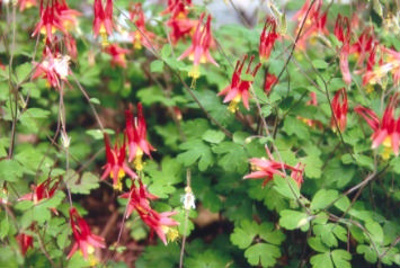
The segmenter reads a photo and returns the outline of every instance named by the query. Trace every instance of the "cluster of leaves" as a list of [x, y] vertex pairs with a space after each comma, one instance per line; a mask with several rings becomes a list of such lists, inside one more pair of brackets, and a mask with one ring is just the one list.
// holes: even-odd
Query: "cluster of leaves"
[[[200, 78], [189, 77], [193, 67], [189, 61], [176, 59], [191, 45], [191, 38], [173, 45], [166, 31], [166, 17], [160, 16], [160, 5], [144, 5], [147, 30], [164, 40], [123, 55], [127, 67], [109, 64], [114, 60], [93, 37], [90, 27], [92, 17], [82, 16], [79, 31], [74, 32], [79, 53], [70, 66], [71, 70], [63, 90], [50, 89], [45, 79], [33, 79], [34, 62], [39, 62], [43, 43], [30, 37], [38, 20], [38, 7], [18, 12], [18, 5], [8, 3], [1, 14], [0, 27], [2, 33], [0, 59], [5, 67], [0, 69], [0, 243], [0, 266], [66, 267], [108, 266], [129, 267], [133, 261], [137, 267], [177, 267], [184, 253], [183, 267], [220, 267], [273, 266], [296, 267], [309, 264], [313, 267], [365, 267], [382, 264], [392, 266], [400, 265], [400, 229], [397, 224], [400, 214], [394, 209], [400, 200], [400, 186], [396, 179], [400, 172], [400, 160], [383, 146], [373, 150], [369, 139], [371, 132], [368, 127], [352, 109], [358, 105], [368, 107], [381, 116], [391, 95], [399, 91], [394, 77], [387, 71], [381, 82], [365, 86], [360, 75], [353, 75], [350, 83], [343, 81], [339, 48], [342, 43], [333, 32], [338, 14], [350, 18], [357, 12], [360, 25], [372, 27], [377, 40], [386, 47], [399, 51], [399, 31], [397, 6], [389, 1], [374, 1], [344, 5], [306, 0], [305, 10], [302, 1], [292, 1], [282, 8], [270, 2], [280, 38], [256, 75], [242, 74], [240, 80], [250, 83], [250, 110], [240, 103], [237, 109], [229, 109], [218, 94], [228, 86], [236, 69], [233, 63], [245, 55], [255, 55], [255, 61], [259, 61], [259, 45], [264, 18], [254, 26], [225, 25], [211, 28], [215, 41], [210, 52], [220, 67], [204, 64], [199, 65]], [[114, 197], [118, 195], [108, 181], [100, 181], [101, 168], [105, 162], [103, 132], [116, 136], [124, 127], [124, 109], [142, 102], [148, 129], [148, 138], [157, 150], [144, 164], [142, 179], [150, 193], [161, 198], [151, 203], [157, 211], [178, 211], [174, 218], [178, 223], [179, 240], [165, 245], [153, 237], [147, 225], [137, 219], [138, 213], [124, 220], [126, 201]], [[64, 257], [74, 244], [68, 211], [72, 203], [85, 218], [93, 231], [101, 229], [108, 248], [96, 251], [96, 258], [86, 259], [79, 253], [68, 259]], [[292, 167], [299, 163], [304, 165], [304, 183], [300, 184], [289, 176], [273, 175], [264, 188], [262, 180], [241, 180], [256, 168], [249, 165], [249, 158], [267, 160], [265, 146], [271, 149], [274, 160]], [[326, 13], [328, 33], [314, 32], [306, 41], [303, 37], [311, 25], [307, 20], [291, 22], [281, 10], [303, 10], [306, 16], [311, 16], [319, 2]], [[349, 109], [346, 129], [332, 127], [332, 98], [341, 87], [347, 90]], [[50, 178], [59, 180], [56, 193], [43, 200], [21, 200], [36, 186]], [[123, 11], [133, 5], [128, 1], [115, 1], [114, 22], [129, 32], [142, 33]], [[198, 207], [190, 211], [183, 206], [182, 198], [189, 183]], [[207, 7], [189, 6], [191, 19], [198, 19]], [[133, 45], [124, 42], [122, 31], [109, 38], [129, 50]], [[32, 246], [23, 249], [20, 233], [32, 238]], [[267, 73], [275, 75], [279, 80], [266, 90]], [[71, 1], [70, 5], [79, 9], [92, 9], [91, 4]], [[350, 71], [357, 69], [358, 57], [349, 58]], [[122, 192], [128, 192], [133, 181], [126, 179]], [[352, 39], [357, 39], [363, 28], [352, 31]], [[400, 68], [400, 59], [393, 60], [392, 69]], [[135, 250], [143, 247], [138, 258]]]

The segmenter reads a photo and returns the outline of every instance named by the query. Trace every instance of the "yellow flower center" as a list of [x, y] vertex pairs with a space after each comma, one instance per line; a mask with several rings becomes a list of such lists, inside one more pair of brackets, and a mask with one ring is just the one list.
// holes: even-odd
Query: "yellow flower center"
[[193, 78], [195, 80], [199, 78], [200, 76], [199, 66], [193, 66], [191, 71], [188, 72], [188, 76]]
[[228, 107], [228, 109], [231, 113], [235, 113], [238, 109], [238, 104], [239, 104], [241, 100], [241, 96], [238, 94], [230, 103]]
[[142, 171], [143, 169], [143, 163], [142, 159], [143, 155], [143, 152], [141, 148], [138, 148], [136, 154], [135, 158], [133, 164], [134, 162], [135, 169], [138, 171]]

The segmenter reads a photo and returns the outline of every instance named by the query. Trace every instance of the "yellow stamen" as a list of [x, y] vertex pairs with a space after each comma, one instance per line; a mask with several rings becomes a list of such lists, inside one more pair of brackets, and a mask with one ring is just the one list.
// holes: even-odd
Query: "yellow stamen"
[[143, 169], [143, 161], [142, 163], [143, 152], [141, 148], [138, 148], [136, 154], [135, 158], [133, 164], [134, 162], [135, 169], [138, 171], [142, 171]]
[[192, 68], [192, 70], [188, 72], [188, 76], [193, 78], [195, 80], [199, 78], [200, 76], [199, 66], [195, 66], [195, 64]]
[[177, 229], [175, 228], [171, 228], [167, 226], [163, 225], [164, 226], [161, 226], [162, 231], [165, 233], [167, 238], [168, 242], [173, 242], [179, 237], [179, 233]]
[[235, 113], [238, 109], [238, 104], [239, 104], [241, 100], [241, 96], [238, 94], [230, 103], [228, 107], [228, 109], [231, 113]]
[[109, 45], [107, 32], [103, 24], [102, 24], [99, 30], [99, 32], [101, 39], [101, 44], [103, 48], [108, 46]]
[[370, 94], [374, 91], [374, 87], [373, 84], [369, 83], [366, 87], [366, 93]]

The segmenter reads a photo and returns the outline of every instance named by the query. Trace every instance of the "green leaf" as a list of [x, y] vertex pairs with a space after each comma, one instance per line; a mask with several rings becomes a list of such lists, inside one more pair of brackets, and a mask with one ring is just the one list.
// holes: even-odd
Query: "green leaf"
[[315, 68], [320, 69], [325, 69], [329, 66], [328, 65], [325, 61], [317, 59], [315, 60], [313, 60], [312, 63], [313, 64]]
[[302, 122], [296, 118], [292, 117], [287, 117], [284, 122], [283, 130], [289, 135], [291, 135], [295, 134], [299, 139], [304, 140], [308, 140], [310, 135], [308, 127]]
[[221, 142], [222, 142], [225, 137], [225, 134], [221, 131], [214, 130], [208, 129], [202, 136], [203, 140], [209, 142], [209, 143], [213, 143], [217, 144]]
[[[288, 230], [292, 230], [300, 228], [304, 226], [309, 226], [309, 222], [308, 215], [305, 213], [292, 210], [284, 210], [280, 212], [281, 219], [280, 217], [279, 223], [282, 227]], [[308, 227], [304, 227], [307, 228], [308, 230]]]
[[18, 65], [16, 68], [16, 79], [17, 83], [20, 83], [27, 79], [29, 74], [30, 74], [33, 68], [32, 64], [30, 63], [25, 63]]
[[[318, 254], [311, 257], [310, 262], [311, 263], [313, 268], [335, 268], [333, 264], [331, 259], [330, 252], [326, 252], [324, 253]], [[338, 266], [337, 268], [339, 268]]]
[[259, 263], [264, 267], [271, 267], [275, 265], [276, 263], [276, 259], [280, 257], [281, 255], [280, 249], [276, 246], [269, 244], [262, 243], [258, 243], [248, 248], [245, 252], [245, 256], [250, 264], [255, 266], [260, 264]]
[[329, 251], [329, 248], [323, 243], [322, 242], [320, 237], [310, 237], [307, 242], [308, 242], [309, 246], [316, 251], [324, 253], [325, 252]]
[[0, 223], [0, 240], [3, 240], [8, 234], [10, 225], [9, 224], [9, 218], [7, 217], [5, 218], [3, 218]]
[[281, 230], [273, 230], [274, 227], [272, 223], [263, 222], [259, 227], [259, 234], [262, 239], [272, 244], [279, 245], [285, 240], [285, 236], [282, 232]]
[[295, 200], [300, 197], [300, 193], [299, 188], [297, 184], [291, 177], [283, 178], [279, 176], [275, 175], [273, 180], [274, 184], [273, 188], [279, 193], [287, 198], [294, 200]]
[[363, 254], [366, 261], [370, 262], [371, 263], [376, 263], [377, 261], [377, 256], [375, 250], [371, 247], [373, 246], [363, 245], [358, 245], [357, 248], [357, 253], [359, 254]]
[[355, 174], [356, 170], [353, 166], [347, 165], [343, 165], [340, 161], [339, 159], [334, 159], [330, 161], [329, 161], [324, 171], [323, 176], [326, 182], [330, 185], [336, 184], [338, 188], [342, 188], [348, 184], [352, 179]]
[[382, 244], [383, 242], [384, 237], [384, 233], [382, 228], [379, 223], [373, 221], [369, 221], [367, 222], [366, 222], [365, 226], [371, 237], [374, 242], [378, 244]]
[[68, 186], [71, 192], [71, 193], [78, 194], [90, 194], [90, 191], [99, 187], [99, 178], [92, 173], [88, 172], [84, 173], [80, 179], [78, 174], [73, 170], [69, 169], [71, 170], [67, 170], [64, 177], [65, 177], [64, 181]]
[[155, 60], [151, 62], [150, 67], [150, 71], [154, 73], [161, 72], [163, 71], [164, 66], [164, 62], [160, 60]]
[[[99, 129], [89, 129], [91, 130], [87, 130], [85, 133], [90, 136], [96, 140], [101, 140], [105, 137], [104, 136], [103, 132]], [[111, 129], [104, 129], [104, 132], [110, 135], [114, 134], [115, 132]]]
[[247, 169], [247, 155], [245, 149], [241, 145], [231, 142], [227, 141], [219, 144], [213, 148], [213, 152], [219, 155], [218, 164], [223, 167], [225, 171], [236, 171], [242, 175]]
[[241, 249], [244, 249], [249, 247], [253, 241], [254, 237], [258, 234], [259, 228], [258, 224], [256, 222], [242, 221], [241, 223], [241, 227], [236, 227], [236, 225], [234, 231], [231, 235], [230, 238], [232, 243], [237, 246]]
[[47, 110], [46, 110], [39, 108], [29, 108], [20, 116], [20, 120], [22, 121], [27, 119], [25, 118], [47, 118], [50, 114], [51, 113]]
[[334, 264], [336, 268], [350, 268], [352, 267], [349, 261], [353, 258], [352, 257], [350, 253], [345, 250], [341, 249], [338, 249], [331, 252], [331, 256]]
[[101, 103], [99, 99], [97, 98], [90, 98], [89, 101], [94, 104], [100, 105]]
[[187, 151], [180, 153], [177, 157], [178, 161], [179, 161], [187, 167], [193, 165], [198, 160], [198, 166], [200, 171], [204, 171], [213, 165], [213, 156], [210, 147], [202, 141], [198, 140], [191, 140], [180, 145], [179, 148]]
[[329, 190], [321, 189], [315, 194], [311, 202], [311, 207], [309, 207], [313, 210], [317, 210], [325, 208], [328, 205], [336, 199], [338, 198], [338, 192], [335, 190]]
[[185, 267], [198, 268], [206, 268], [225, 267], [229, 266], [230, 261], [231, 261], [229, 257], [222, 251], [211, 249], [209, 249], [204, 252], [198, 252], [196, 253], [192, 256], [186, 259], [185, 263]]
[[0, 161], [0, 181], [5, 181], [14, 182], [21, 178], [23, 173], [23, 169], [21, 165], [15, 160], [9, 159], [5, 159]]
[[322, 172], [321, 168], [322, 170], [323, 163], [319, 157], [315, 155], [310, 155], [306, 157], [301, 159], [301, 161], [304, 165], [305, 163], [305, 169], [304, 167], [306, 177], [309, 178], [319, 179], [321, 176]]

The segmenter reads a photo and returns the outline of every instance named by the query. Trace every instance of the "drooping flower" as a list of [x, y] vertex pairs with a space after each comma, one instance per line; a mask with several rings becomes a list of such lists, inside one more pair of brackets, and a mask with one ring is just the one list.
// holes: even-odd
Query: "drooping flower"
[[49, 42], [53, 42], [54, 34], [57, 30], [65, 34], [69, 33], [64, 27], [60, 18], [57, 13], [55, 6], [52, 1], [48, 1], [45, 8], [43, 6], [43, 0], [41, 0], [40, 7], [40, 19], [36, 26], [32, 35], [33, 37], [40, 33], [44, 35], [46, 39], [51, 41]]
[[177, 232], [169, 227], [179, 225], [179, 223], [169, 217], [176, 214], [178, 212], [167, 212], [159, 213], [152, 209], [150, 205], [150, 200], [154, 200], [159, 197], [153, 195], [148, 192], [146, 188], [139, 178], [139, 188], [133, 184], [129, 193], [126, 193], [120, 196], [122, 198], [129, 199], [126, 212], [126, 217], [129, 217], [134, 210], [136, 211], [145, 224], [149, 226], [152, 232], [156, 232], [165, 245], [167, 244], [167, 235], [173, 241], [177, 236]]
[[108, 44], [108, 36], [112, 34], [114, 25], [113, 24], [113, 0], [106, 0], [106, 4], [104, 9], [103, 5], [102, 0], [95, 0], [94, 3], [94, 13], [93, 30], [95, 39], [99, 34], [100, 34], [102, 41], [102, 46], [107, 46]]
[[398, 94], [396, 93], [390, 100], [385, 110], [381, 120], [378, 117], [374, 111], [368, 108], [362, 106], [358, 106], [354, 108], [355, 112], [364, 118], [368, 124], [374, 132], [371, 137], [372, 141], [372, 149], [378, 148], [382, 143], [385, 148], [385, 151], [383, 156], [386, 160], [389, 156], [387, 150], [390, 146], [396, 156], [399, 154], [400, 128], [400, 117], [396, 120], [394, 117], [394, 113], [395, 107], [398, 102]]
[[271, 52], [277, 39], [278, 39], [279, 35], [276, 30], [277, 23], [275, 19], [272, 17], [268, 17], [266, 20], [263, 30], [260, 36], [259, 51], [260, 62], [266, 62], [269, 58]]
[[101, 177], [101, 180], [105, 180], [109, 175], [112, 180], [113, 178], [113, 187], [116, 189], [122, 189], [122, 185], [121, 180], [127, 174], [133, 179], [137, 179], [137, 174], [131, 170], [125, 160], [126, 154], [125, 137], [123, 144], [119, 149], [117, 140], [114, 147], [115, 148], [111, 148], [108, 134], [104, 133], [104, 138], [106, 154], [107, 163], [103, 167], [104, 171]]
[[167, 26], [172, 30], [169, 34], [172, 44], [176, 44], [179, 40], [184, 38], [192, 33], [199, 22], [194, 20], [192, 20], [187, 17], [188, 13], [188, 6], [191, 6], [191, 0], [169, 0], [167, 9], [160, 14], [166, 14], [171, 13], [171, 17], [167, 22]]
[[178, 60], [181, 60], [187, 57], [193, 61], [193, 66], [192, 71], [190, 71], [188, 75], [194, 79], [197, 79], [200, 75], [199, 68], [199, 64], [202, 63], [210, 62], [217, 66], [219, 66], [210, 54], [209, 49], [214, 45], [214, 41], [211, 30], [211, 15], [208, 15], [207, 19], [205, 24], [203, 26], [203, 21], [206, 13], [202, 13], [201, 15], [194, 34], [192, 38], [192, 44], [182, 55], [178, 57]]
[[331, 120], [331, 127], [335, 132], [337, 129], [338, 126], [341, 132], [345, 130], [347, 122], [347, 116], [348, 106], [346, 89], [344, 88], [343, 88], [336, 92], [336, 93], [331, 103], [333, 112]]
[[350, 85], [352, 80], [351, 75], [349, 68], [348, 58], [350, 51], [350, 26], [349, 21], [347, 17], [343, 17], [339, 14], [337, 18], [335, 26], [334, 33], [338, 40], [342, 42], [342, 45], [339, 52], [339, 63], [340, 71], [341, 71], [344, 82], [348, 85]]
[[232, 77], [231, 84], [219, 93], [218, 94], [220, 97], [221, 95], [225, 96], [223, 103], [230, 102], [228, 109], [233, 113], [238, 109], [238, 104], [242, 101], [245, 108], [249, 111], [249, 89], [253, 82], [254, 78], [260, 67], [261, 63], [257, 64], [253, 70], [253, 71], [250, 70], [252, 62], [254, 59], [254, 55], [250, 57], [249, 63], [247, 68], [245, 72], [246, 77], [242, 77], [242, 70], [244, 66], [246, 60], [248, 56], [245, 55], [242, 61], [238, 60]]
[[142, 161], [143, 153], [150, 157], [152, 156], [150, 152], [156, 150], [147, 140], [147, 129], [145, 119], [143, 115], [142, 106], [141, 102], [137, 106], [137, 116], [138, 117], [134, 118], [132, 113], [128, 110], [125, 111], [126, 127], [126, 133], [128, 138], [129, 154], [129, 162], [135, 160], [134, 163], [137, 170], [143, 170]]
[[144, 13], [143, 12], [141, 3], [136, 3], [132, 8], [130, 12], [130, 17], [131, 21], [135, 24], [136, 28], [136, 30], [131, 34], [132, 38], [133, 45], [135, 49], [141, 49], [142, 47], [143, 46], [150, 50], [152, 50], [155, 45], [154, 40], [155, 42], [156, 36], [156, 35], [146, 29]]
[[271, 90], [274, 86], [277, 82], [278, 84], [278, 77], [273, 74], [267, 73], [265, 79], [264, 89], [265, 93], [269, 94]]
[[399, 85], [400, 79], [400, 52], [396, 51], [392, 49], [384, 48], [383, 46], [382, 50], [386, 57], [385, 62], [386, 67], [381, 67], [384, 69], [389, 69], [392, 74], [394, 84]]
[[28, 249], [30, 248], [34, 248], [33, 243], [33, 237], [30, 235], [23, 233], [19, 233], [16, 237], [16, 239], [18, 243], [21, 250], [22, 255], [25, 256]]
[[166, 246], [167, 244], [167, 235], [172, 241], [178, 236], [177, 232], [172, 230], [170, 226], [178, 226], [180, 223], [169, 217], [177, 214], [177, 211], [165, 212], [159, 213], [153, 210], [146, 213], [141, 213], [139, 210], [139, 214], [144, 223], [150, 227], [159, 237]]
[[82, 15], [79, 11], [71, 9], [69, 7], [66, 1], [67, 0], [56, 0], [54, 6], [55, 4], [56, 13], [57, 15], [60, 19], [61, 23], [66, 30], [70, 31], [78, 27], [78, 17]]
[[82, 253], [84, 258], [87, 259], [89, 254], [94, 254], [94, 248], [105, 248], [105, 243], [103, 238], [99, 236], [92, 234], [89, 226], [85, 220], [80, 216], [76, 209], [77, 208], [72, 207], [69, 212], [70, 218], [70, 223], [75, 241], [75, 242], [70, 252], [67, 257], [67, 259], [71, 258], [75, 252], [79, 249]]
[[306, 47], [306, 41], [310, 38], [314, 39], [315, 36], [322, 34], [326, 35], [329, 34], [328, 30], [326, 29], [327, 13], [321, 13], [322, 0], [318, 0], [314, 2], [309, 1], [311, 0], [306, 0], [302, 8], [294, 15], [293, 20], [296, 20], [298, 23], [296, 31], [297, 35], [298, 34], [303, 24], [303, 20], [305, 20], [302, 32], [295, 46], [301, 50], [304, 50]]
[[[24, 195], [18, 199], [18, 201], [25, 200], [33, 201], [35, 205], [39, 203], [41, 200], [48, 199], [52, 198], [58, 188], [59, 182], [59, 180], [56, 181], [50, 177], [38, 185], [33, 185], [32, 188], [33, 192]], [[55, 208], [51, 208], [54, 214], [58, 215], [58, 213], [56, 209]]]
[[148, 192], [146, 187], [143, 184], [139, 178], [139, 188], [133, 183], [131, 187], [130, 192], [122, 194], [119, 198], [129, 199], [127, 206], [126, 218], [127, 218], [131, 215], [134, 210], [146, 212], [151, 210], [150, 201], [150, 200], [154, 200], [158, 199], [158, 197]]
[[[302, 178], [303, 170], [301, 163], [299, 163], [295, 168], [282, 162], [276, 161], [273, 157], [267, 146], [265, 146], [266, 151], [269, 159], [261, 158], [251, 158], [249, 161], [252, 167], [253, 172], [245, 176], [244, 179], [264, 179], [263, 183], [263, 187], [272, 180], [274, 175], [277, 175], [283, 178], [285, 177], [285, 170], [292, 170], [292, 177], [300, 186], [304, 178]], [[293, 172], [298, 172], [294, 174]]]
[[[180, 10], [186, 12], [187, 12], [186, 9], [187, 6], [192, 6], [192, 0], [168, 0], [167, 7], [167, 8], [159, 14], [163, 15], [168, 14], [172, 14], [177, 11], [175, 10]], [[185, 8], [182, 8], [183, 7]]]
[[61, 81], [68, 82], [67, 77], [70, 72], [69, 66], [69, 62], [70, 58], [68, 55], [62, 55], [59, 53], [53, 53], [47, 45], [44, 50], [44, 54], [42, 62], [38, 63], [34, 62], [35, 70], [32, 76], [32, 79], [45, 78], [50, 86], [57, 89], [61, 89]]
[[365, 60], [372, 52], [375, 48], [377, 44], [377, 42], [375, 39], [374, 32], [374, 28], [372, 27], [367, 27], [360, 35], [355, 43], [351, 44], [349, 53], [352, 54], [357, 58], [357, 65], [361, 67]]
[[119, 66], [123, 68], [125, 68], [127, 67], [125, 55], [131, 52], [130, 51], [130, 50], [122, 48], [116, 44], [112, 44], [112, 45], [106, 47], [105, 50], [108, 54], [112, 56], [111, 63], [112, 66]]

